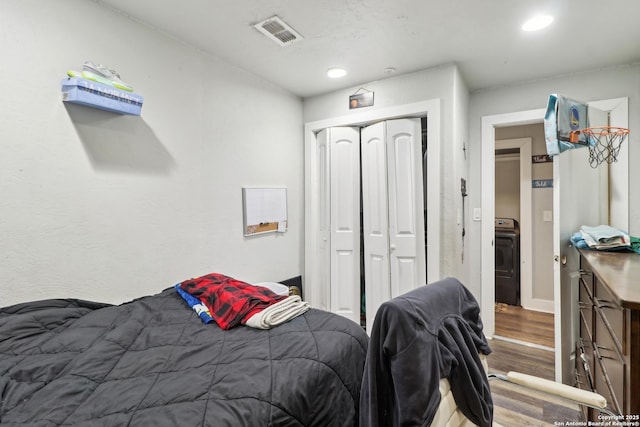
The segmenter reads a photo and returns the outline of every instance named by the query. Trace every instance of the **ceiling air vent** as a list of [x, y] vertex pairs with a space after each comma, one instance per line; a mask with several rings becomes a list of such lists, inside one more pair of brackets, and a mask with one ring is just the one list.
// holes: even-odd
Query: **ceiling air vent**
[[281, 46], [287, 46], [304, 38], [281, 19], [277, 16], [274, 16], [254, 25], [256, 29], [277, 43]]

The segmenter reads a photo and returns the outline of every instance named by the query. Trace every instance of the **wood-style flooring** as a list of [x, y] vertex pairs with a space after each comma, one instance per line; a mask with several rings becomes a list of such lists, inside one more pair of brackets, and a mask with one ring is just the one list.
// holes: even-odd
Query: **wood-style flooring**
[[[516, 306], [496, 305], [496, 334], [509, 339], [508, 341], [493, 338], [489, 343], [493, 351], [487, 358], [490, 373], [505, 373], [509, 371], [516, 371], [551, 380], [555, 380], [555, 363], [553, 321], [553, 315], [526, 310]], [[570, 421], [581, 421], [581, 412], [577, 406], [557, 398], [494, 379], [490, 383], [494, 404], [494, 421], [504, 427], [517, 426], [551, 426]], [[534, 343], [533, 346], [515, 341]]]
[[506, 338], [530, 343], [545, 347], [549, 349], [554, 349], [554, 314], [524, 309], [519, 306], [497, 303], [495, 306], [495, 335]]

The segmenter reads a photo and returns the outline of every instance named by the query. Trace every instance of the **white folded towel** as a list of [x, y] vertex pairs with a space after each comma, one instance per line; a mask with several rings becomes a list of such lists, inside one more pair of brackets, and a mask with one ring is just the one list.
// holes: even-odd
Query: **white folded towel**
[[626, 233], [623, 232], [613, 227], [607, 225], [589, 226], [583, 226], [581, 227], [581, 231], [590, 235], [593, 239], [599, 243], [605, 244], [614, 242], [618, 242], [625, 237]]
[[301, 300], [300, 295], [293, 295], [267, 307], [246, 320], [245, 325], [251, 327], [259, 329], [269, 329], [288, 321], [309, 310], [310, 304]]
[[580, 232], [584, 240], [590, 248], [599, 250], [608, 249], [612, 249], [630, 247], [630, 238], [628, 234], [607, 225], [601, 225], [596, 227], [582, 226]]

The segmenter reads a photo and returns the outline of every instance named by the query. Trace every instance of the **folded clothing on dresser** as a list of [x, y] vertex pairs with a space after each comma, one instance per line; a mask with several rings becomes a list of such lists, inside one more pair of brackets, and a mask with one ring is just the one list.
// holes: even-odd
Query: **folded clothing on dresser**
[[640, 238], [632, 237], [627, 233], [614, 227], [608, 225], [588, 226], [583, 226], [571, 236], [570, 241], [579, 249], [589, 249], [607, 251], [632, 251], [640, 254]]

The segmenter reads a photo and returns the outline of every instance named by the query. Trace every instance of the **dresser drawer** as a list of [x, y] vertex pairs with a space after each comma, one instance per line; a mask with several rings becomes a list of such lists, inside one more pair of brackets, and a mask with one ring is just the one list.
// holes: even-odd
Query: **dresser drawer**
[[593, 340], [593, 326], [594, 306], [592, 296], [592, 292], [589, 287], [581, 277], [580, 281], [579, 300], [579, 309], [581, 322], [580, 325], [580, 336], [591, 341]]
[[[625, 414], [640, 414], [640, 256], [635, 253], [580, 250], [580, 279], [578, 303], [580, 307], [579, 313], [574, 320], [578, 325], [584, 341], [588, 338], [587, 292], [591, 290], [592, 313], [591, 334], [593, 370], [592, 377], [595, 390], [606, 398], [612, 408]], [[585, 344], [585, 354], [590, 353]], [[590, 420], [597, 421], [591, 417], [595, 414], [590, 413]], [[583, 373], [578, 373], [578, 378], [582, 378]], [[576, 358], [580, 357], [576, 349]]]
[[587, 342], [579, 338], [576, 347], [576, 355], [575, 359], [576, 365], [576, 386], [584, 390], [594, 391], [594, 383], [593, 378], [594, 362], [592, 344], [591, 342]]
[[600, 348], [612, 352], [616, 352], [622, 354], [622, 345], [614, 332], [610, 329], [607, 318], [605, 318], [600, 307], [596, 307], [595, 311], [594, 338], [594, 343]]
[[[591, 391], [584, 387], [585, 382], [584, 375], [584, 371], [580, 371], [579, 365], [578, 367], [577, 365], [575, 373], [575, 382], [574, 387], [581, 388], [579, 389]], [[579, 405], [582, 412], [582, 419], [591, 419], [590, 408], [585, 405]]]
[[590, 296], [593, 296], [593, 280], [594, 276], [592, 271], [587, 262], [581, 259], [580, 264], [580, 271], [579, 269], [580, 279], [581, 283], [587, 291]]
[[606, 349], [597, 345], [594, 349], [596, 360], [594, 378], [596, 391], [607, 399], [608, 406], [621, 415], [624, 402], [625, 368], [624, 361], [619, 358], [617, 352]]
[[600, 333], [604, 326], [608, 329], [615, 344], [622, 354], [627, 354], [624, 337], [626, 336], [625, 325], [625, 310], [618, 304], [606, 286], [604, 286], [596, 277], [595, 284], [594, 304], [596, 308], [596, 312], [595, 341], [601, 344]]
[[581, 307], [580, 311], [579, 328], [579, 337], [586, 342], [593, 342], [593, 336], [591, 326], [587, 326], [587, 318], [591, 319], [591, 312], [584, 313], [586, 312]]

